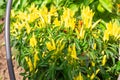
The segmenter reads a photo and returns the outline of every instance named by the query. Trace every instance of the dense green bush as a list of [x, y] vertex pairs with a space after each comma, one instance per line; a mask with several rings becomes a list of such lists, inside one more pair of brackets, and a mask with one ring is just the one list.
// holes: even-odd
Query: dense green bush
[[[81, 4], [81, 5], [77, 10], [73, 10], [77, 8], [69, 7], [72, 2], [76, 4], [78, 4], [74, 1], [66, 2], [66, 6], [64, 3], [64, 6], [62, 0], [50, 0], [49, 5], [44, 3], [46, 5], [42, 5], [43, 1], [40, 5], [33, 3], [23, 10], [22, 8], [19, 10], [13, 9], [11, 12], [11, 42], [12, 47], [19, 51], [14, 55], [20, 66], [24, 68], [25, 72], [20, 74], [24, 76], [24, 79], [35, 80], [91, 80], [101, 80], [112, 80], [116, 80], [119, 74], [120, 68], [119, 70], [120, 63], [118, 60], [118, 52], [119, 44], [118, 42], [120, 38], [120, 24], [118, 19], [113, 19], [108, 22], [105, 22], [105, 20], [96, 18], [96, 16], [93, 16], [98, 12], [93, 12], [88, 5], [85, 6]], [[55, 1], [58, 1], [59, 4], [54, 4], [50, 3]], [[110, 10], [106, 8], [108, 12], [112, 12]], [[91, 0], [91, 4], [93, 1], [96, 2], [94, 0]], [[78, 1], [80, 0], [75, 0]]]

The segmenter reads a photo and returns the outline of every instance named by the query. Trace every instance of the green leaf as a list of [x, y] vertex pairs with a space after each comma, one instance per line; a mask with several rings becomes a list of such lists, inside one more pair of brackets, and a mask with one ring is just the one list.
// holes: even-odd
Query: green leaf
[[99, 1], [104, 8], [111, 13], [112, 11], [112, 6], [113, 8], [112, 4], [112, 1], [110, 0], [99, 0]]
[[116, 70], [119, 71], [120, 71], [120, 61], [117, 62]]
[[70, 7], [70, 9], [74, 11], [74, 12], [78, 11], [78, 7], [79, 8], [76, 4], [71, 4]]
[[3, 16], [5, 11], [4, 9], [0, 9], [0, 16]]
[[13, 5], [14, 7], [13, 8], [17, 10], [19, 5], [20, 5], [20, 0], [16, 1], [13, 1]]
[[89, 0], [84, 0], [84, 5], [89, 5]]
[[90, 4], [95, 0], [89, 0], [89, 4]]
[[1, 7], [4, 3], [4, 1], [2, 0], [0, 0], [0, 5]]
[[42, 71], [44, 72], [40, 73], [39, 78], [39, 80], [43, 80], [45, 77], [46, 71]]
[[20, 5], [21, 8], [27, 5], [27, 0], [22, 0], [21, 3], [21, 7]]

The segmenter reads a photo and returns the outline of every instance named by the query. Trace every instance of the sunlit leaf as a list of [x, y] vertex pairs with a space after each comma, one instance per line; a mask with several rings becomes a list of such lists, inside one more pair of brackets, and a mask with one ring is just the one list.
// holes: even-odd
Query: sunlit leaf
[[110, 12], [112, 12], [112, 0], [99, 0], [99, 1], [104, 8]]

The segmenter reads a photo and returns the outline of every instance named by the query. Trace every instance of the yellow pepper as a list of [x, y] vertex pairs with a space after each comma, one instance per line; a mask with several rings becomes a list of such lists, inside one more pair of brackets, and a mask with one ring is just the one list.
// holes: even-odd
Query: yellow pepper
[[47, 49], [50, 51], [56, 49], [56, 47], [55, 43], [53, 39], [51, 39], [51, 41], [46, 43]]
[[78, 76], [73, 79], [75, 80], [84, 80], [83, 76], [81, 74], [80, 72]]
[[91, 11], [89, 6], [85, 7], [84, 6], [82, 10], [81, 11], [81, 16], [84, 24], [86, 28], [90, 28], [91, 30], [92, 26], [92, 21], [94, 14], [92, 10]]
[[37, 62], [39, 60], [38, 53], [39, 52], [35, 51], [34, 58], [34, 68], [36, 68]]
[[69, 45], [68, 50], [68, 51], [73, 59], [78, 59], [76, 52], [75, 44], [75, 42], [71, 48]]
[[30, 37], [30, 45], [31, 47], [35, 47], [37, 45], [37, 41], [34, 34], [33, 34], [31, 39]]
[[33, 67], [34, 69], [31, 59], [29, 57], [25, 57], [25, 59], [28, 65], [30, 72], [33, 71]]
[[107, 56], [105, 55], [104, 54], [102, 61], [102, 66], [104, 66], [105, 65]]

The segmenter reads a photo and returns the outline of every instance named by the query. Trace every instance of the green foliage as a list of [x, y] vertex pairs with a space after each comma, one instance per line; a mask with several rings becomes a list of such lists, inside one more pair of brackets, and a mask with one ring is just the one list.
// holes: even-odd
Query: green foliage
[[4, 17], [3, 16], [5, 15], [6, 4], [6, 0], [0, 0], [0, 19]]

